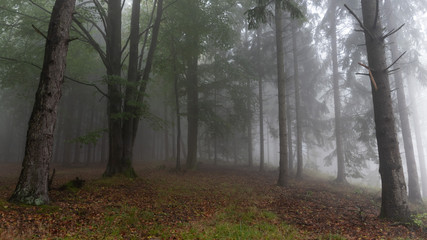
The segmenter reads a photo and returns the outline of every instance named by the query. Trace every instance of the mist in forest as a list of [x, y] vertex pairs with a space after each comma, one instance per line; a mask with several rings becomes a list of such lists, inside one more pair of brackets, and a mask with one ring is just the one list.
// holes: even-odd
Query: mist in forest
[[[105, 17], [97, 8], [108, 8], [104, 1], [99, 5], [76, 1], [76, 19], [70, 34], [77, 39], [70, 43], [66, 75], [62, 89], [54, 138], [52, 166], [87, 167], [95, 165], [107, 166], [109, 159], [109, 123], [112, 119], [122, 125], [129, 119], [139, 120], [132, 151], [131, 163], [152, 162], [175, 164], [179, 147], [181, 165], [185, 168], [188, 159], [194, 154], [197, 166], [209, 165], [260, 168], [272, 175], [277, 176], [280, 158], [280, 146], [277, 55], [277, 31], [274, 19], [274, 5], [265, 6], [266, 16], [259, 18], [250, 15], [257, 1], [169, 1], [165, 0], [157, 38], [153, 40], [157, 11], [153, 1], [142, 1], [140, 6], [139, 37], [136, 42], [137, 52], [138, 77], [147, 69], [151, 70], [146, 80], [137, 80], [135, 85], [128, 80], [131, 55], [129, 39], [131, 32], [132, 1], [125, 1], [121, 15], [122, 27], [118, 30], [122, 53], [119, 57], [119, 77], [109, 78], [108, 60], [103, 59], [109, 46], [106, 40]], [[366, 67], [368, 63], [364, 33], [356, 19], [343, 5], [346, 4], [362, 19], [360, 1], [325, 0], [321, 1], [295, 1], [304, 15], [296, 20], [291, 8], [285, 9], [281, 22], [284, 69], [286, 110], [287, 156], [290, 176], [326, 175], [331, 180], [338, 179], [379, 189], [381, 186], [372, 94], [374, 81]], [[407, 151], [412, 151], [417, 179], [423, 196], [427, 195], [426, 159], [427, 141], [427, 112], [424, 107], [427, 97], [425, 73], [427, 65], [426, 48], [425, 6], [415, 3], [390, 0], [379, 2], [381, 6], [379, 14], [384, 27], [386, 54], [397, 136], [405, 175], [408, 184]], [[0, 163], [21, 164], [24, 157], [26, 133], [37, 87], [43, 55], [43, 33], [47, 31], [49, 15], [43, 10], [52, 8], [53, 0], [41, 5], [9, 0], [0, 7]], [[125, 96], [132, 85], [144, 100], [136, 103], [138, 113], [130, 113], [123, 110], [129, 105]], [[120, 112], [111, 115], [111, 85], [117, 87]], [[157, 45], [151, 59], [149, 54], [154, 40]], [[177, 115], [180, 120], [180, 139], [178, 135]]]

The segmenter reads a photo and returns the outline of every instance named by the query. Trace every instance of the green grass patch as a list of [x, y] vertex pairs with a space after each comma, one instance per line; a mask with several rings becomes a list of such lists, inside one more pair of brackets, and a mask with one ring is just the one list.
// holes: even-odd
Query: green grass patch
[[267, 211], [258, 209], [254, 207], [248, 208], [240, 208], [234, 205], [232, 205], [221, 211], [212, 219], [189, 224], [189, 227], [184, 231], [179, 233], [178, 238], [189, 239], [293, 239], [297, 238], [300, 234], [296, 229], [280, 221], [280, 219], [274, 213]]

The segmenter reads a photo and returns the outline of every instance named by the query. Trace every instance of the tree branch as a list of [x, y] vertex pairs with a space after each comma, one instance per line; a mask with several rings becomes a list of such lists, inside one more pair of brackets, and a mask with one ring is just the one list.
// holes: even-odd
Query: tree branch
[[374, 79], [371, 69], [366, 65], [359, 62], [358, 64], [361, 66], [365, 67], [368, 71], [369, 69], [369, 74], [370, 78], [375, 90], [377, 91], [378, 89], [377, 85]]
[[405, 24], [402, 24], [401, 26], [396, 29], [392, 29], [390, 32], [386, 34], [382, 37], [381, 36], [382, 40], [383, 40], [399, 31]]
[[374, 39], [374, 35], [369, 31], [363, 23], [353, 11], [345, 4], [344, 5], [344, 6], [350, 13], [358, 22], [360, 26], [371, 38], [372, 39]]
[[31, 2], [31, 3], [39, 8], [50, 15], [51, 15], [51, 12], [45, 8], [31, 0], [28, 1]]
[[0, 6], [0, 10], [1, 9], [5, 11], [13, 13], [19, 15], [21, 15], [28, 18], [34, 19], [41, 22], [48, 23], [49, 23], [49, 21], [41, 19], [42, 18], [35, 17], [27, 14], [21, 13], [17, 11], [12, 10], [4, 7]]
[[386, 73], [388, 70], [389, 69], [399, 61], [406, 53], [406, 51], [404, 52], [390, 65], [385, 69], [384, 70]]
[[46, 35], [42, 33], [39, 29], [32, 24], [33, 25], [31, 25], [34, 30], [42, 36], [44, 36], [42, 37], [46, 40], [48, 40]]
[[108, 64], [106, 57], [106, 54], [102, 49], [100, 46], [92, 36], [83, 25], [77, 18], [73, 17], [73, 20], [78, 26], [82, 32], [78, 31], [77, 32], [87, 40], [90, 45], [94, 47], [94, 48], [98, 53], [100, 55], [101, 59], [106, 67]]
[[[109, 96], [99, 88], [96, 84], [88, 83], [83, 82], [75, 79], [68, 76], [64, 75], [64, 79], [67, 79], [71, 81], [79, 84], [93, 87], [97, 89], [98, 91], [99, 92], [106, 97], [109, 98]], [[13, 58], [4, 57], [0, 56], [0, 60], [10, 61], [11, 62], [22, 63], [33, 66], [34, 67], [40, 70], [43, 68], [31, 62], [23, 60], [20, 60]]]
[[85, 20], [89, 22], [99, 31], [102, 36], [105, 41], [106, 39], [106, 35], [104, 31], [92, 20], [80, 14], [77, 14]]
[[102, 6], [102, 4], [97, 0], [93, 0], [93, 1], [100, 16], [104, 27], [105, 30], [106, 28], [107, 23], [106, 25], [107, 14]]

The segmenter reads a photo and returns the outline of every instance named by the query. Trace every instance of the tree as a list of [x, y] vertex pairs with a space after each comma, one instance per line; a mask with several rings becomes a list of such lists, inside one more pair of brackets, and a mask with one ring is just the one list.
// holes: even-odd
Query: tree
[[410, 216], [407, 201], [407, 192], [399, 150], [395, 125], [389, 80], [387, 70], [385, 48], [385, 39], [388, 35], [384, 35], [379, 13], [379, 1], [365, 0], [361, 0], [362, 6], [363, 22], [347, 7], [352, 14], [358, 21], [364, 31], [369, 65], [367, 66], [372, 83], [372, 91], [374, 110], [374, 114], [380, 166], [379, 167], [382, 183], [382, 200], [380, 216], [386, 218], [398, 220], [408, 220]]
[[61, 95], [61, 86], [63, 82], [64, 74], [66, 66], [66, 57], [70, 40], [69, 35], [75, 3], [75, 0], [57, 0], [52, 11], [45, 48], [45, 56], [38, 89], [36, 95], [36, 99], [28, 126], [26, 146], [24, 159], [22, 165], [22, 169], [17, 186], [13, 194], [9, 200], [13, 202], [20, 202], [33, 205], [49, 204], [48, 187], [49, 163], [52, 158], [53, 147], [54, 141], [53, 136], [56, 122], [57, 108]]
[[[422, 199], [419, 181], [418, 173], [413, 144], [409, 116], [408, 108], [406, 98], [403, 75], [401, 71], [398, 71], [393, 74], [396, 87], [397, 91], [398, 111], [401, 125], [403, 141], [407, 166], [408, 178], [408, 198], [410, 202], [417, 203], [422, 203]], [[398, 59], [404, 55], [399, 54], [396, 35], [392, 34], [390, 37], [390, 47], [391, 57], [394, 59]], [[385, 14], [387, 22], [391, 25], [396, 25], [395, 19], [389, 16], [393, 13], [391, 1], [387, 0], [385, 6], [390, 14]]]
[[295, 21], [291, 23], [292, 39], [293, 64], [293, 68], [294, 76], [293, 75], [295, 93], [294, 94], [295, 99], [296, 133], [296, 142], [297, 164], [297, 168], [296, 177], [301, 179], [303, 175], [303, 167], [302, 144], [302, 136], [303, 138], [302, 129], [301, 109], [300, 88], [299, 70], [298, 59], [298, 50], [296, 24], [298, 23]]
[[342, 130], [341, 111], [340, 87], [339, 82], [340, 77], [338, 70], [338, 62], [337, 39], [337, 18], [336, 14], [337, 6], [337, 0], [331, 0], [330, 6], [331, 10], [330, 16], [331, 30], [331, 45], [332, 51], [331, 53], [333, 69], [333, 76], [332, 74], [333, 82], [334, 101], [335, 123], [336, 152], [337, 158], [337, 177], [336, 181], [339, 183], [343, 183], [346, 182], [345, 167], [345, 162], [343, 150]]
[[[280, 145], [279, 176], [277, 184], [280, 186], [286, 186], [289, 172], [287, 137], [286, 122], [286, 93], [284, 65], [283, 29], [282, 20], [282, 10], [288, 10], [290, 13], [292, 18], [303, 18], [303, 14], [293, 1], [283, 0], [275, 0], [274, 18], [275, 20], [276, 48], [277, 74], [278, 90], [279, 112], [279, 135]], [[259, 1], [258, 6], [247, 11], [249, 24], [249, 28], [257, 28], [260, 23], [267, 23], [267, 15], [270, 13], [268, 9], [270, 2], [268, 1]]]
[[[107, 2], [107, 10], [101, 1], [95, 1], [82, 4], [82, 13], [78, 14], [79, 18], [73, 18], [78, 27], [73, 30], [78, 32], [84, 40], [90, 44], [98, 53], [107, 71], [108, 100], [109, 158], [104, 176], [112, 176], [118, 174], [123, 174], [130, 177], [134, 177], [135, 173], [132, 166], [132, 155], [134, 142], [138, 128], [140, 118], [146, 114], [143, 102], [152, 67], [163, 10], [163, 0], [154, 1], [151, 17], [146, 30], [142, 33], [139, 32], [139, 6], [138, 1], [133, 2], [133, 9], [131, 19], [131, 35], [129, 39], [122, 49], [122, 14], [123, 6], [121, 0], [113, 0]], [[122, 56], [127, 47], [128, 41], [131, 49], [129, 55], [128, 81], [122, 79], [123, 63]], [[95, 36], [87, 29], [83, 23], [88, 23], [88, 25], [96, 29], [105, 42], [105, 51]], [[138, 47], [140, 36], [145, 36], [140, 53], [138, 55]], [[144, 52], [147, 44], [149, 34], [151, 37], [148, 53]], [[85, 15], [85, 10], [90, 13]], [[88, 15], [95, 19], [92, 19], [86, 15]], [[99, 26], [100, 21], [103, 25]]]

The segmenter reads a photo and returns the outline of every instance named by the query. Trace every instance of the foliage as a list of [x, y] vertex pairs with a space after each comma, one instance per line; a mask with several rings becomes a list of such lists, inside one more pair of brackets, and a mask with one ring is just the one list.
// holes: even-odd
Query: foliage
[[[274, 13], [270, 6], [274, 2], [270, 0], [257, 0], [257, 6], [254, 7], [245, 12], [245, 15], [247, 15], [248, 27], [250, 29], [254, 29], [259, 28], [260, 24], [264, 24], [270, 21]], [[291, 17], [295, 19], [300, 19], [304, 20], [305, 18], [304, 14], [301, 10], [297, 3], [292, 0], [276, 0], [274, 4], [279, 4], [281, 9], [290, 13]]]

